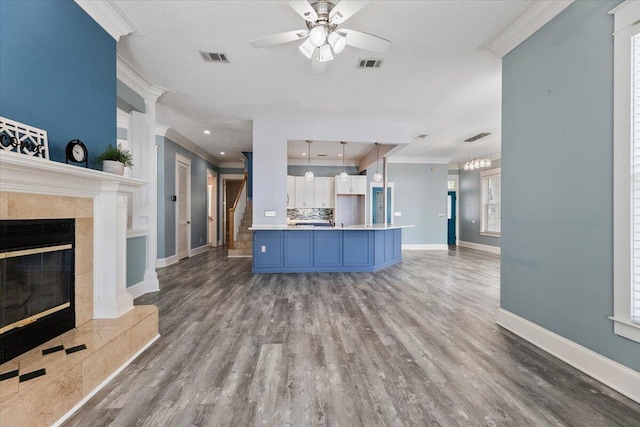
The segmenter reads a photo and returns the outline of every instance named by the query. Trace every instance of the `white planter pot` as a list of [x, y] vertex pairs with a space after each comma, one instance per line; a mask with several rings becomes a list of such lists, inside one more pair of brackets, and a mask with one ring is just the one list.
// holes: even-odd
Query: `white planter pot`
[[124, 164], [120, 162], [109, 160], [104, 160], [103, 163], [103, 171], [111, 173], [118, 175], [123, 175], [124, 171]]

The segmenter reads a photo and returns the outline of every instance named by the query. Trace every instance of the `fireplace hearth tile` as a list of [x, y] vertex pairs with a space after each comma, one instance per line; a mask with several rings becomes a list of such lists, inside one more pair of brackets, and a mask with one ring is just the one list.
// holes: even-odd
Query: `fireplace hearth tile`
[[2, 219], [8, 218], [8, 194], [5, 192], [0, 192], [0, 218], [4, 218]]
[[19, 382], [23, 382], [28, 381], [35, 378], [46, 375], [46, 370], [44, 369], [38, 369], [38, 370], [27, 373], [19, 376]]
[[80, 345], [66, 349], [65, 350], [66, 354], [70, 354], [87, 349], [87, 346], [84, 344], [82, 344]]
[[18, 376], [19, 374], [19, 370], [12, 370], [14, 371], [10, 371], [0, 374], [0, 381], [4, 381]]
[[42, 356], [61, 351], [65, 349], [63, 345], [59, 345], [54, 347], [48, 348], [42, 350]]

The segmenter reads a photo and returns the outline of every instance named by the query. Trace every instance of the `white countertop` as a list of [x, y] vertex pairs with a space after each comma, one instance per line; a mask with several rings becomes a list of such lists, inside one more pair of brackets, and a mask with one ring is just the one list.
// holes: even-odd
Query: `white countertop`
[[248, 229], [253, 231], [268, 230], [289, 230], [293, 231], [298, 230], [311, 230], [324, 231], [347, 230], [385, 230], [407, 228], [415, 227], [415, 225], [395, 225], [373, 224], [368, 224], [346, 225], [342, 228], [339, 224], [334, 227], [326, 226], [317, 226], [295, 225], [275, 225], [267, 224], [263, 225], [255, 224]]

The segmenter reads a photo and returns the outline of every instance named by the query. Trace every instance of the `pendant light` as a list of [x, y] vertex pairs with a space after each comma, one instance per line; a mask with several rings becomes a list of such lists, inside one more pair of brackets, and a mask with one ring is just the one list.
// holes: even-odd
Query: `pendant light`
[[376, 172], [373, 176], [372, 178], [374, 182], [381, 182], [383, 178], [382, 174], [379, 171], [379, 149], [380, 143], [375, 143], [376, 147], [376, 159], [377, 157], [376, 164]]
[[305, 141], [308, 143], [308, 170], [304, 175], [306, 180], [310, 181], [314, 179], [314, 175], [312, 171], [310, 169], [310, 148], [312, 141], [310, 140]]
[[347, 180], [349, 176], [345, 169], [345, 145], [348, 143], [343, 141], [341, 142], [343, 151], [342, 155], [343, 169], [343, 170], [339, 175], [340, 180], [344, 182], [345, 181]]

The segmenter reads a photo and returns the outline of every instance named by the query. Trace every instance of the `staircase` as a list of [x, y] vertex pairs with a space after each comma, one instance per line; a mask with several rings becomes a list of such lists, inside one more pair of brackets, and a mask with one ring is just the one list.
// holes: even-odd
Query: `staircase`
[[228, 257], [252, 257], [252, 241], [253, 237], [252, 232], [248, 229], [252, 224], [253, 217], [252, 216], [252, 202], [248, 201], [245, 208], [238, 233], [237, 238], [233, 243], [234, 248], [228, 250]]

